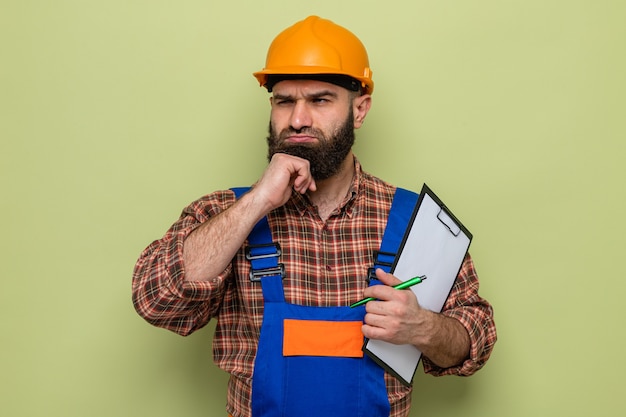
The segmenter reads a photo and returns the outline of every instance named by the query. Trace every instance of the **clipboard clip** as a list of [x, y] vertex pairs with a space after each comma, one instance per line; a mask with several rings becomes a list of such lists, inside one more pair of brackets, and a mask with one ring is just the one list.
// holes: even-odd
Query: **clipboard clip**
[[456, 223], [452, 216], [448, 212], [444, 206], [440, 206], [439, 214], [438, 212], [437, 218], [441, 223], [445, 225], [448, 230], [456, 237], [458, 237], [461, 231], [461, 229]]

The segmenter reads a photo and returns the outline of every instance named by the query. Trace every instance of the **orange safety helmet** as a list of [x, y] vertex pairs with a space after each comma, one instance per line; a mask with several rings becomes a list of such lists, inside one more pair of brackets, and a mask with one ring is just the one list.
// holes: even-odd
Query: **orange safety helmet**
[[253, 74], [261, 85], [271, 91], [272, 81], [268, 84], [268, 78], [273, 78], [276, 83], [279, 79], [307, 77], [321, 79], [327, 75], [337, 75], [344, 78], [351, 77], [359, 81], [362, 92], [372, 94], [374, 87], [367, 52], [363, 44], [353, 33], [329, 20], [314, 16], [310, 16], [283, 31], [272, 41], [267, 54], [265, 68]]

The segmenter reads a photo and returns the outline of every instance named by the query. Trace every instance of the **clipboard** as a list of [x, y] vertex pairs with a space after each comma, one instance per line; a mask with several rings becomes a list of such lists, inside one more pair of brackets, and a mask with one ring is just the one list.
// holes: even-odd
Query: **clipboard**
[[[426, 274], [427, 278], [423, 283], [410, 288], [416, 295], [422, 307], [440, 313], [453, 286], [471, 242], [473, 236], [426, 184], [424, 184], [391, 270], [396, 277], [403, 281]], [[401, 381], [405, 386], [411, 386], [422, 354], [414, 345], [397, 345], [378, 340], [366, 339], [363, 350], [368, 356]]]

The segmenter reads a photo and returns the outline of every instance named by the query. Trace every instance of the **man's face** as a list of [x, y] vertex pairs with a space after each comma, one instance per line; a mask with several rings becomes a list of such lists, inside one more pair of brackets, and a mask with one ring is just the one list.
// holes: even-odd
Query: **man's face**
[[344, 88], [320, 81], [304, 80], [286, 80], [276, 84], [273, 88], [272, 105], [268, 141], [268, 160], [276, 153], [285, 153], [309, 160], [313, 179], [324, 180], [337, 173], [354, 144], [354, 115], [352, 105], [352, 94]]

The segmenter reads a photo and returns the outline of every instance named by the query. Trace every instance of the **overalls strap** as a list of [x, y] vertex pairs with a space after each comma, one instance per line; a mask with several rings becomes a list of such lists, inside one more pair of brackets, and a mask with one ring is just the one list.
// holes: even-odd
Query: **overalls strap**
[[[246, 258], [251, 262], [250, 280], [258, 282], [262, 279], [263, 283], [262, 288], [265, 300], [280, 302], [284, 301], [284, 293], [282, 283], [284, 276], [284, 265], [277, 260], [281, 254], [281, 249], [279, 244], [273, 241], [267, 217], [265, 216], [255, 225], [248, 237], [248, 245], [246, 248]], [[250, 187], [239, 187], [230, 189], [235, 193], [236, 198], [239, 198], [248, 191]]]
[[380, 268], [389, 273], [394, 262], [395, 258], [405, 234], [409, 223], [414, 215], [414, 211], [419, 195], [411, 191], [401, 188], [397, 188], [392, 204], [380, 248], [374, 255], [374, 266], [368, 270], [368, 280], [376, 279], [375, 272], [376, 268]]

